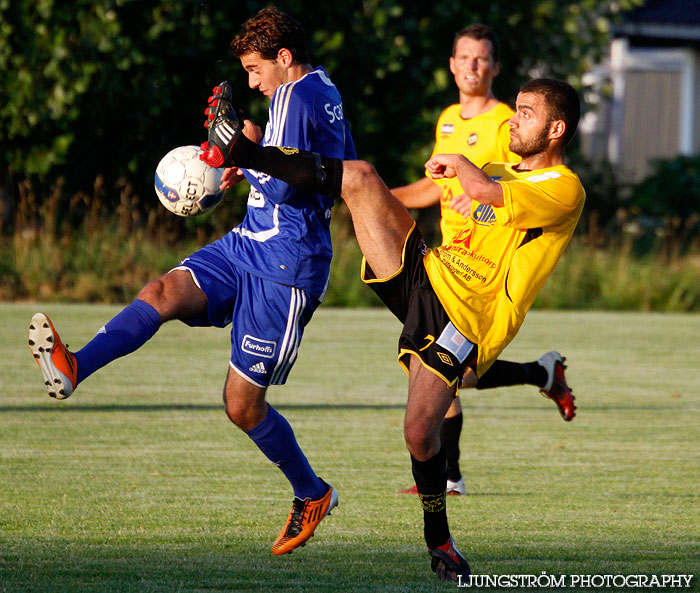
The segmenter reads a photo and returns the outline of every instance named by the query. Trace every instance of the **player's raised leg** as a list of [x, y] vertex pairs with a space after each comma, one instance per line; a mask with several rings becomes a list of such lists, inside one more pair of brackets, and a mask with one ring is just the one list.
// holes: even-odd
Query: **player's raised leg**
[[482, 390], [500, 387], [525, 384], [537, 386], [543, 396], [555, 402], [562, 418], [566, 421], [571, 421], [575, 416], [576, 406], [571, 387], [567, 383], [565, 375], [566, 366], [564, 363], [567, 359], [554, 350], [544, 354], [534, 362], [521, 363], [502, 360], [496, 360], [492, 365], [482, 376], [477, 378], [471, 369], [467, 370], [463, 379], [462, 388], [474, 388]]
[[415, 223], [409, 212], [391, 193], [372, 165], [364, 161], [343, 161], [342, 166], [342, 184], [341, 195], [350, 211], [357, 240], [364, 257], [377, 278], [387, 278], [397, 272], [401, 266], [406, 238]]
[[209, 141], [202, 147], [204, 151], [200, 158], [213, 166], [245, 166], [268, 174], [284, 181], [301, 190], [335, 197], [342, 196], [351, 212], [357, 239], [364, 256], [377, 277], [389, 277], [399, 269], [402, 259], [402, 250], [405, 240], [414, 222], [408, 211], [391, 193], [372, 165], [363, 161], [343, 161], [296, 149], [281, 149], [270, 146], [260, 146], [246, 138], [231, 103], [231, 92], [227, 83], [221, 83], [219, 92], [211, 98], [215, 103], [209, 128]]

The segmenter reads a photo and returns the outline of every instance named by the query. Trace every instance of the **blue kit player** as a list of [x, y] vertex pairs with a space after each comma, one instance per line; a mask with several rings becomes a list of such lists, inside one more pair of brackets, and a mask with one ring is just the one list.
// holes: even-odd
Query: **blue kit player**
[[[278, 556], [305, 544], [321, 521], [339, 503], [335, 489], [317, 476], [297, 443], [291, 425], [265, 400], [267, 386], [284, 384], [295, 361], [303, 331], [324, 296], [328, 283], [332, 249], [330, 235], [331, 197], [297, 191], [288, 184], [253, 170], [232, 168], [225, 171], [221, 187], [231, 187], [245, 178], [251, 184], [245, 219], [222, 238], [184, 259], [179, 266], [144, 287], [134, 301], [98, 331], [96, 337], [80, 350], [72, 353], [64, 346], [50, 319], [42, 312], [33, 316], [29, 330], [29, 346], [41, 369], [50, 395], [61, 400], [71, 395], [79, 383], [106, 364], [141, 347], [165, 322], [176, 319], [192, 326], [231, 326], [231, 356], [224, 389], [225, 412], [233, 423], [246, 432], [268, 459], [280, 468], [293, 487], [294, 499], [288, 520], [271, 549]], [[338, 91], [322, 68], [311, 69], [307, 38], [299, 22], [275, 8], [265, 8], [246, 22], [230, 47], [248, 74], [249, 85], [271, 98], [269, 118], [262, 144], [283, 145], [343, 159], [354, 159], [356, 155]], [[250, 138], [259, 142], [261, 130], [246, 120], [242, 131]], [[216, 99], [211, 98], [209, 111], [215, 108]]]

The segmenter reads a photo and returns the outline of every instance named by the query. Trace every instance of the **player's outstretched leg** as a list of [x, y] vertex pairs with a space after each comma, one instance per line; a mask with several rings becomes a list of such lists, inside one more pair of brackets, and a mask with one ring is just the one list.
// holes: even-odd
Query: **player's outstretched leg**
[[552, 400], [555, 402], [562, 417], [566, 421], [571, 421], [575, 416], [575, 412], [574, 397], [571, 389], [568, 385], [565, 378], [565, 358], [555, 351], [550, 351], [542, 356], [536, 361], [547, 371], [548, 377], [547, 382], [540, 391], [543, 396]]
[[77, 383], [77, 366], [75, 357], [62, 342], [51, 321], [44, 313], [36, 313], [32, 318], [29, 328], [29, 347], [41, 370], [50, 396], [57, 399], [66, 399], [72, 394]]
[[469, 577], [471, 573], [469, 564], [460, 553], [452, 537], [449, 537], [446, 543], [434, 549], [428, 551], [431, 558], [431, 568], [440, 580], [451, 581], [465, 580]]
[[331, 486], [326, 484], [328, 489], [323, 497], [317, 500], [294, 498], [291, 510], [286, 523], [272, 547], [273, 554], [278, 555], [286, 554], [305, 544], [312, 535], [319, 524], [324, 517], [331, 514], [332, 509], [338, 505], [338, 498], [337, 491]]
[[29, 329], [29, 345], [33, 355], [41, 369], [50, 395], [58, 399], [64, 399], [70, 396], [78, 384], [91, 374], [113, 360], [136, 350], [155, 334], [162, 322], [159, 314], [151, 305], [137, 298], [97, 332], [96, 336], [85, 346], [76, 352], [70, 352], [60, 339], [48, 316], [42, 313], [34, 314]]

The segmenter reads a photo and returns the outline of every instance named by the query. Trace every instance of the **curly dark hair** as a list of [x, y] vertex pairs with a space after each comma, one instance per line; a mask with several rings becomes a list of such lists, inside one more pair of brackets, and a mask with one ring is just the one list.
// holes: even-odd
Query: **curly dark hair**
[[306, 34], [301, 24], [292, 17], [273, 6], [269, 6], [261, 10], [243, 24], [240, 31], [232, 41], [230, 47], [234, 55], [239, 58], [244, 55], [255, 52], [259, 53], [264, 60], [275, 60], [279, 51], [284, 48], [288, 49], [296, 61], [305, 64], [310, 62], [310, 50]]

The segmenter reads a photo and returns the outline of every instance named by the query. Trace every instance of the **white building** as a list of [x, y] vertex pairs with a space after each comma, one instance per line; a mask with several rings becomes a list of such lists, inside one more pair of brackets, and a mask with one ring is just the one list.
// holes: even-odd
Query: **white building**
[[612, 96], [601, 101], [600, 108], [584, 117], [580, 131], [584, 151], [594, 157], [606, 157], [623, 170], [630, 180], [638, 180], [648, 175], [653, 159], [700, 154], [700, 0], [647, 0], [644, 6], [625, 14], [623, 21], [615, 27], [607, 65], [589, 76], [585, 82], [595, 84], [607, 78], [611, 83]]

